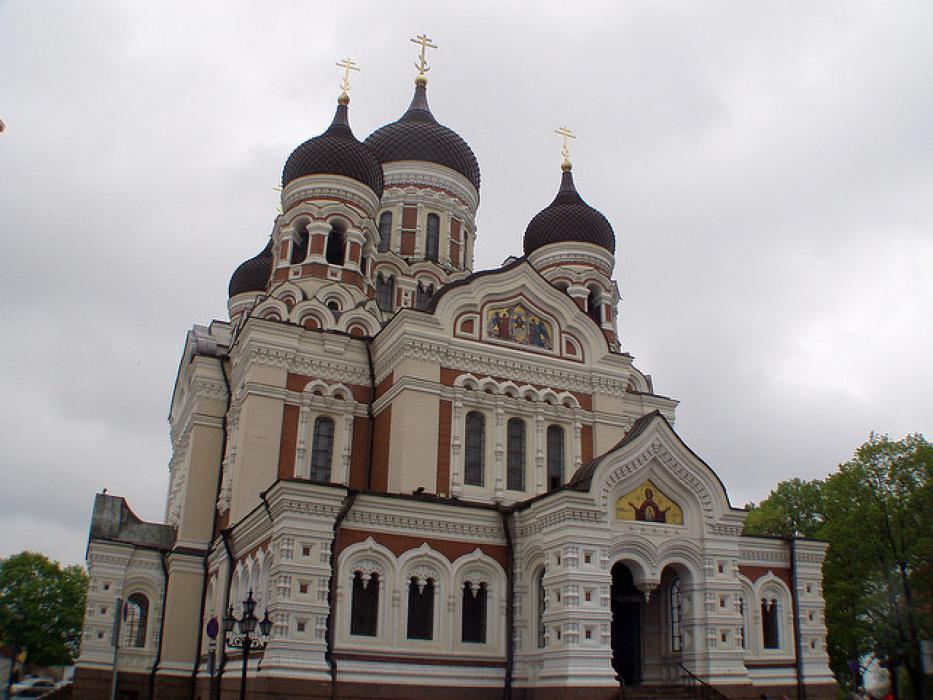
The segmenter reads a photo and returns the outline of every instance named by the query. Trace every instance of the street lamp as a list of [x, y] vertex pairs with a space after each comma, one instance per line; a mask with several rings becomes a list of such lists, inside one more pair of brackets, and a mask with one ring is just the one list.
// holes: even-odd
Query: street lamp
[[[241, 700], [246, 700], [246, 680], [249, 654], [251, 649], [264, 649], [272, 627], [272, 622], [269, 617], [267, 608], [261, 621], [255, 615], [256, 602], [253, 597], [253, 593], [251, 589], [246, 599], [243, 603], [243, 615], [239, 619], [234, 616], [232, 604], [228, 609], [223, 621], [224, 641], [230, 647], [243, 649], [243, 658], [239, 696]], [[258, 624], [260, 639], [252, 637]]]

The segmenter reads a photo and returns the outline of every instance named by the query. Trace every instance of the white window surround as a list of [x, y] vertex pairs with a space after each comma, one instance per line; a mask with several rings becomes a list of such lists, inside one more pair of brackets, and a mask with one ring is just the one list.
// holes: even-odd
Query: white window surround
[[334, 423], [334, 430], [330, 482], [344, 484], [348, 483], [354, 419], [358, 404], [353, 398], [352, 392], [342, 384], [328, 384], [320, 380], [314, 380], [306, 385], [301, 395], [295, 458], [295, 473], [297, 478], [309, 478], [311, 473], [311, 462], [313, 447], [313, 434], [315, 422], [319, 417], [330, 418]]
[[[746, 631], [748, 652], [763, 658], [793, 656], [792, 606], [790, 592], [785, 583], [770, 571], [754, 583], [754, 598], [750, 601], [749, 615], [754, 621], [753, 629]], [[777, 620], [779, 648], [769, 649], [764, 648], [761, 612], [761, 599], [776, 600], [778, 608]]]

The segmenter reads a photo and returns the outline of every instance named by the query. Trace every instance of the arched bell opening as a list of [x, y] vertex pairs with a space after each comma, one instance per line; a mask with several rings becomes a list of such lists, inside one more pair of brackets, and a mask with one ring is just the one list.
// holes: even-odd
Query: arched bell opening
[[659, 585], [651, 593], [649, 601], [645, 604], [643, 620], [643, 680], [646, 685], [677, 683], [682, 676], [681, 664], [685, 662], [693, 646], [692, 634], [688, 622], [692, 615], [692, 575], [687, 567], [679, 563], [672, 563], [664, 567], [661, 573]]
[[614, 565], [611, 572], [611, 598], [612, 620], [611, 631], [612, 665], [621, 682], [627, 687], [637, 686], [642, 683], [642, 620], [645, 604], [643, 595], [636, 587], [633, 572], [625, 563], [619, 562]]

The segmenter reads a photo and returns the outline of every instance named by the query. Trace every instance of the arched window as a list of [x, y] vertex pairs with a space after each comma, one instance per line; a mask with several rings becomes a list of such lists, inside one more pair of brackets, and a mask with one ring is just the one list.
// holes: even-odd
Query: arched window
[[351, 634], [365, 636], [377, 636], [378, 601], [380, 580], [378, 573], [372, 573], [370, 577], [364, 580], [363, 572], [355, 571], [353, 581], [351, 609]]
[[476, 583], [467, 580], [463, 585], [462, 598], [462, 641], [468, 643], [486, 643], [486, 624], [487, 588], [484, 582]]
[[334, 438], [334, 423], [332, 419], [323, 416], [316, 419], [314, 425], [310, 474], [310, 479], [325, 482], [330, 480]]
[[394, 277], [389, 276], [385, 277], [381, 273], [377, 276], [376, 283], [376, 301], [378, 306], [381, 310], [390, 312], [394, 310], [395, 282]]
[[547, 471], [548, 477], [547, 490], [550, 491], [557, 489], [563, 484], [564, 466], [564, 431], [562, 427], [557, 425], [550, 425], [547, 430]]
[[601, 305], [601, 297], [597, 289], [590, 289], [587, 301], [587, 314], [600, 326], [602, 322]]
[[507, 489], [514, 490], [524, 490], [525, 452], [525, 423], [521, 419], [511, 418], [507, 424]]
[[415, 305], [417, 309], [423, 310], [427, 308], [433, 296], [434, 290], [433, 285], [425, 283], [419, 283], [416, 292], [416, 301]]
[[392, 221], [393, 217], [391, 212], [384, 212], [380, 215], [379, 224], [379, 231], [380, 239], [377, 247], [378, 252], [388, 252], [390, 248]]
[[438, 214], [428, 214], [427, 217], [425, 246], [425, 259], [437, 262], [439, 253], [439, 242], [440, 220]]
[[738, 599], [738, 606], [739, 612], [742, 618], [742, 623], [740, 629], [740, 641], [743, 649], [747, 649], [746, 640], [746, 621], [747, 605], [744, 596], [740, 596]]
[[779, 624], [779, 607], [778, 602], [775, 598], [770, 599], [764, 598], [761, 601], [762, 633], [763, 645], [765, 649], [780, 649]]
[[139, 648], [144, 648], [146, 644], [149, 604], [147, 597], [141, 593], [134, 593], [128, 597], [125, 603], [125, 623], [126, 629], [125, 644], [130, 647]]
[[485, 419], [481, 413], [472, 411], [467, 414], [466, 424], [464, 470], [464, 483], [471, 485], [482, 486], [484, 479], [485, 433]]
[[679, 577], [675, 577], [671, 582], [670, 589], [670, 614], [671, 636], [671, 652], [682, 652], [684, 639], [683, 628], [683, 591], [681, 581]]
[[544, 616], [546, 609], [546, 605], [545, 590], [543, 580], [546, 571], [542, 568], [536, 579], [537, 585], [536, 629], [537, 633], [537, 648], [544, 648], [546, 640], [546, 630], [544, 620]]
[[305, 227], [307, 224], [296, 224], [295, 229], [296, 237], [292, 240], [292, 245], [290, 261], [291, 264], [298, 264], [304, 261], [307, 256], [308, 248], [309, 235]]
[[417, 577], [412, 577], [409, 582], [408, 595], [408, 613], [407, 638], [412, 639], [432, 640], [433, 635], [434, 595], [435, 591], [433, 579], [429, 578], [422, 584]]
[[344, 230], [334, 223], [327, 237], [325, 256], [328, 263], [334, 265], [343, 265], [345, 261], [345, 237]]

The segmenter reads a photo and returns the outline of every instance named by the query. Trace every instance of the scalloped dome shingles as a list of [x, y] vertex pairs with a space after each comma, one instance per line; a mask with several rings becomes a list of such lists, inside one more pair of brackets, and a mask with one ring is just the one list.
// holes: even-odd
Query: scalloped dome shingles
[[571, 242], [581, 242], [595, 244], [615, 254], [615, 236], [611, 225], [603, 214], [586, 203], [575, 189], [571, 172], [567, 169], [562, 176], [561, 186], [556, 197], [550, 205], [535, 216], [529, 223], [524, 234], [523, 245], [525, 256], [550, 243]]
[[233, 297], [244, 292], [261, 292], [265, 290], [271, 276], [273, 260], [272, 249], [272, 240], [271, 237], [265, 248], [257, 255], [239, 265], [231, 277], [228, 287], [228, 297]]
[[295, 179], [314, 174], [334, 174], [349, 177], [370, 187], [377, 196], [381, 198], [383, 191], [383, 174], [381, 164], [369, 149], [356, 139], [349, 126], [347, 104], [339, 104], [333, 122], [325, 132], [304, 142], [293, 151], [287, 160], [282, 173], [282, 187], [286, 186]]
[[476, 157], [469, 145], [454, 131], [436, 121], [427, 103], [426, 88], [423, 84], [416, 84], [415, 94], [408, 109], [400, 119], [376, 130], [364, 142], [382, 163], [407, 160], [432, 162], [452, 169], [466, 177], [478, 191], [480, 186], [480, 170]]

